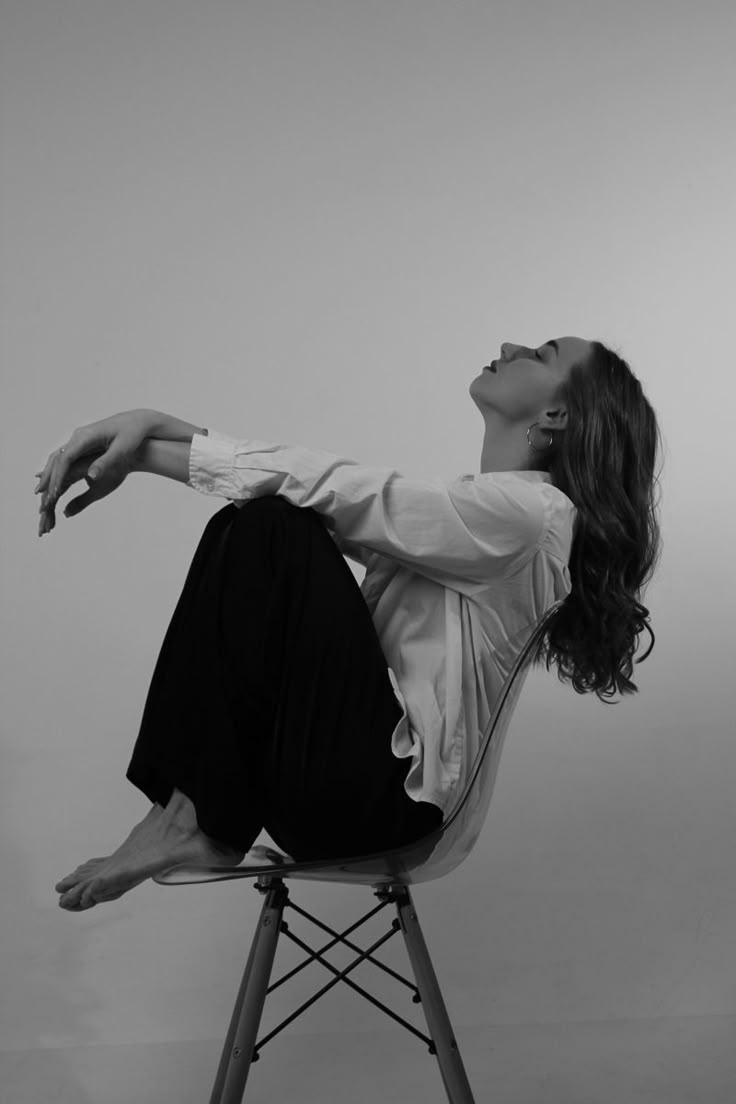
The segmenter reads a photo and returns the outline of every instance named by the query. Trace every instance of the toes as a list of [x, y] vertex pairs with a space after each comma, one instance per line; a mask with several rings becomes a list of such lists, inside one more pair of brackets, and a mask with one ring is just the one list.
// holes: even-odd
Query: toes
[[60, 907], [69, 910], [77, 910], [85, 885], [77, 884], [69, 890], [61, 895], [58, 903]]
[[78, 870], [68, 875], [56, 884], [54, 888], [56, 892], [62, 893], [70, 889], [85, 877], [89, 869], [81, 866]]
[[77, 912], [84, 911], [94, 906], [96, 903], [94, 901], [88, 904], [83, 904], [79, 903], [72, 905], [66, 907], [66, 911]]
[[93, 878], [81, 887], [77, 903], [77, 910], [84, 910], [93, 907], [97, 904], [114, 899], [122, 895], [122, 892], [110, 892], [106, 883], [102, 878]]
[[80, 905], [83, 907], [91, 907], [96, 904], [114, 899], [122, 895], [122, 891], [117, 892], [117, 886], [110, 884], [100, 878], [93, 878], [85, 887], [80, 898]]
[[[95, 871], [104, 866], [106, 859], [90, 859], [89, 862], [85, 862], [84, 867], [79, 868], [79, 873], [71, 874], [56, 885], [58, 890], [62, 895], [58, 902], [63, 909], [67, 909], [74, 912], [78, 911], [84, 894], [95, 882], [99, 885], [99, 879], [95, 877]], [[64, 885], [65, 889], [58, 889]], [[84, 868], [88, 868], [85, 874]]]
[[107, 857], [97, 857], [88, 861], [76, 868], [76, 870], [66, 876], [58, 882], [54, 888], [56, 892], [62, 893], [71, 888], [84, 878], [87, 873], [93, 869], [100, 863], [106, 861]]
[[98, 899], [95, 890], [96, 885], [99, 889], [99, 883], [93, 879], [83, 890], [80, 896], [79, 903], [80, 909], [86, 909], [92, 907], [98, 903]]
[[62, 893], [58, 903], [60, 907], [73, 911], [77, 911], [82, 907], [90, 907], [98, 901], [99, 895], [95, 892], [93, 897], [89, 890], [99, 888], [101, 884], [100, 879], [88, 874], [79, 878], [73, 886]]

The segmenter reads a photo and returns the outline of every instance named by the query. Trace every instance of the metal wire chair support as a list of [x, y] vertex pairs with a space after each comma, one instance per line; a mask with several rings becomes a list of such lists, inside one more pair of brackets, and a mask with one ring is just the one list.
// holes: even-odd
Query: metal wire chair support
[[[411, 990], [413, 1003], [422, 1003], [418, 986], [374, 957], [372, 953], [402, 930], [400, 918], [394, 918], [389, 931], [374, 942], [367, 950], [361, 951], [360, 947], [345, 937], [353, 932], [392, 903], [406, 902], [410, 905], [408, 889], [403, 886], [377, 889], [373, 892], [382, 902], [340, 934], [290, 899], [288, 888], [281, 879], [269, 877], [253, 882], [262, 894], [272, 894], [271, 901], [265, 906], [282, 910], [288, 906], [334, 937], [317, 951], [292, 933], [286, 920], [281, 917], [279, 933], [283, 932], [292, 942], [308, 953], [308, 957], [267, 988], [266, 996], [297, 974], [315, 960], [319, 960], [335, 977], [258, 1042], [254, 1044], [251, 1062], [257, 1061], [264, 1046], [341, 980], [424, 1042], [433, 1056], [437, 1052], [432, 1039], [421, 1032], [347, 976], [363, 961], [369, 961]], [[355, 960], [343, 970], [339, 971], [322, 956], [339, 943], [343, 943], [352, 950], [360, 952]], [[271, 923], [271, 918], [264, 917], [264, 924]]]

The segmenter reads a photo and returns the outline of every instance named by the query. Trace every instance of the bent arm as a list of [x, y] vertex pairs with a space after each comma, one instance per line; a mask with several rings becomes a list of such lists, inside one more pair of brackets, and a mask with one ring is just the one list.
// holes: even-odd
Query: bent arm
[[148, 429], [147, 437], [165, 441], [184, 442], [191, 444], [192, 437], [196, 434], [207, 436], [208, 430], [182, 420], [166, 413], [155, 410], [146, 410]]
[[191, 441], [175, 441], [146, 438], [138, 450], [131, 471], [140, 472], [145, 472], [166, 477], [187, 484], [189, 477], [189, 459], [191, 448]]
[[195, 434], [190, 445], [189, 486], [201, 493], [216, 495], [237, 503], [266, 495], [280, 495], [298, 507], [310, 508], [323, 515], [328, 529], [350, 544], [394, 560], [446, 587], [488, 586], [493, 580], [510, 577], [532, 558], [545, 533], [546, 505], [537, 487], [509, 473], [489, 473], [476, 479], [410, 478], [393, 468], [363, 465], [347, 457], [298, 445], [234, 438], [212, 429], [207, 436]]

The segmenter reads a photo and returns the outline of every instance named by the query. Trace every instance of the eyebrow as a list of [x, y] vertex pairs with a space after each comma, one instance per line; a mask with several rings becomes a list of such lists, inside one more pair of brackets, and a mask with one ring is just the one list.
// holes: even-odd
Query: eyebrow
[[559, 354], [559, 346], [557, 341], [555, 340], [551, 340], [546, 343], [546, 344], [552, 346], [557, 354], [558, 352]]

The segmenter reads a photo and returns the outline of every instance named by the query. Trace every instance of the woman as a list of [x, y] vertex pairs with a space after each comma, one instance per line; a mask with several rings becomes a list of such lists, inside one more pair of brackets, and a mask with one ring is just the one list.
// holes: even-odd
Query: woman
[[[653, 500], [658, 429], [654, 412], [627, 363], [600, 342], [565, 336], [534, 349], [511, 344], [473, 380], [469, 390], [486, 423], [480, 472], [451, 479], [415, 479], [306, 447], [234, 439], [150, 410], [133, 410], [76, 430], [66, 445], [50, 455], [36, 490], [43, 493], [39, 535], [53, 528], [58, 497], [83, 477], [89, 489], [64, 510], [71, 517], [117, 488], [131, 471], [153, 472], [231, 501], [207, 523], [160, 651], [127, 777], [154, 802], [150, 811], [113, 855], [89, 860], [57, 884], [61, 907], [76, 912], [117, 897], [161, 870], [178, 864], [237, 865], [263, 829], [295, 859], [348, 857], [413, 842], [437, 828], [460, 794], [506, 676], [538, 621], [553, 603], [565, 597], [533, 659], [554, 661], [578, 693], [634, 693], [631, 660], [643, 627], [649, 611], [637, 601], [659, 558], [660, 538]], [[343, 554], [367, 567], [359, 588]]]

